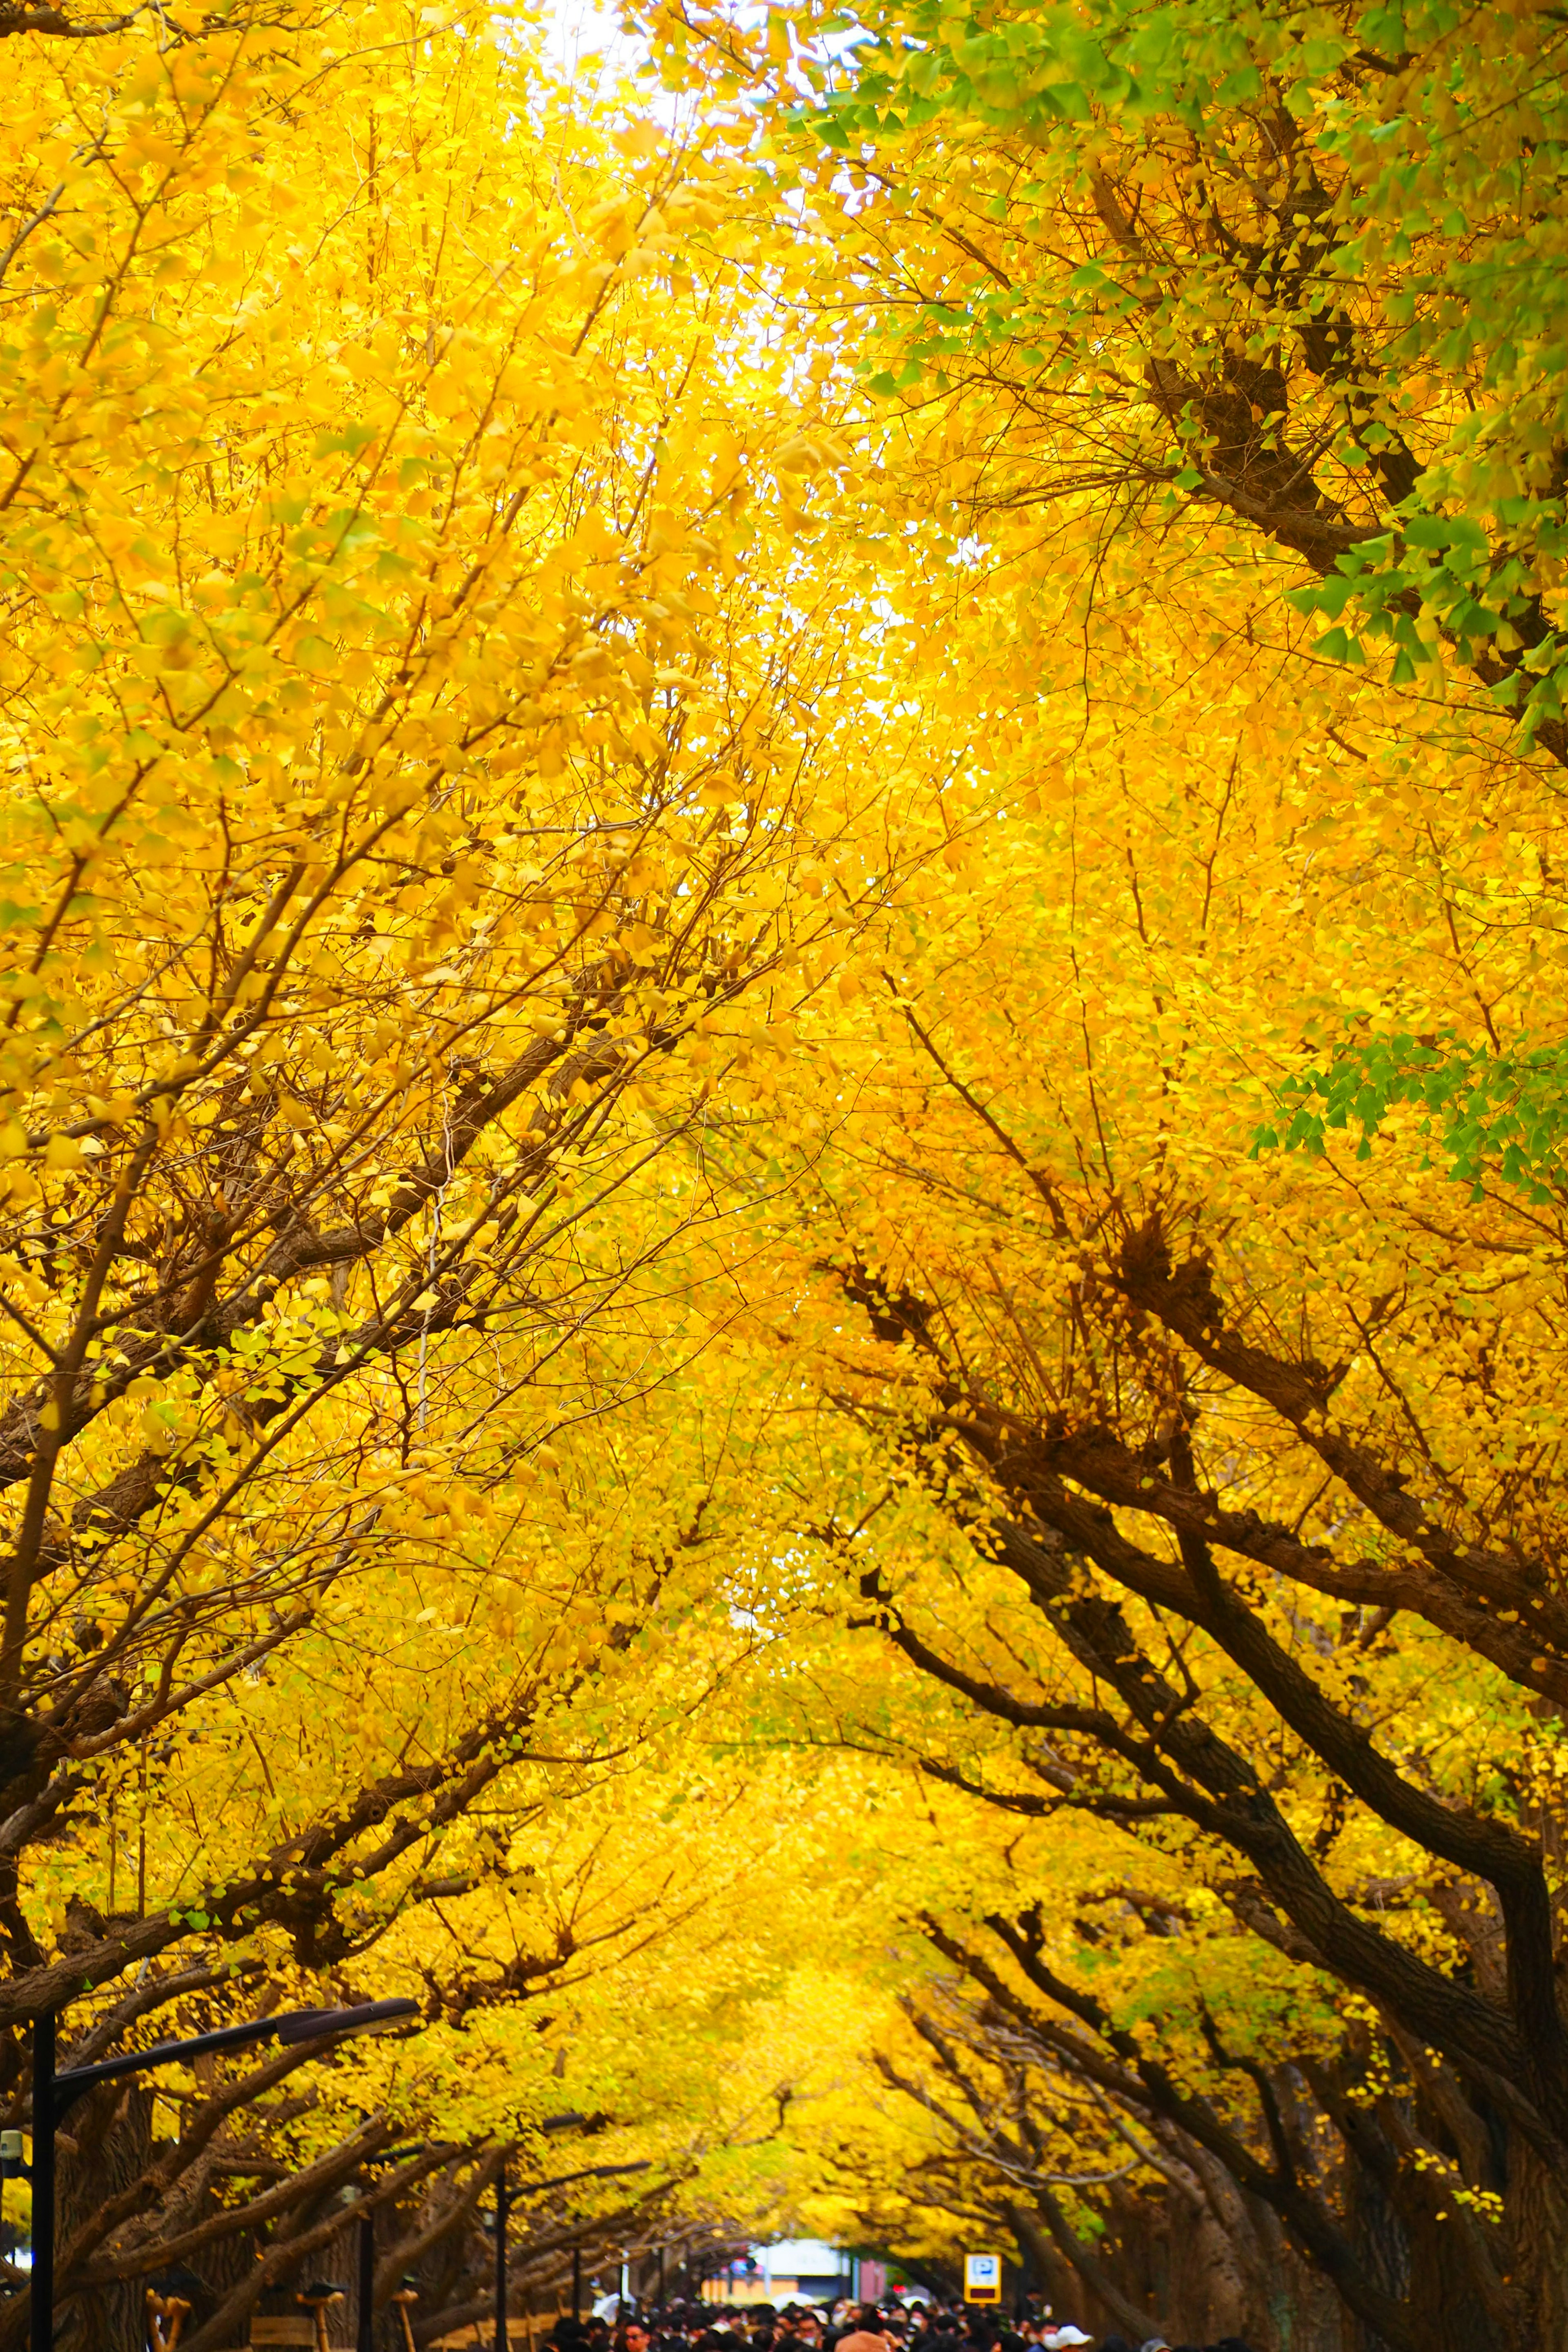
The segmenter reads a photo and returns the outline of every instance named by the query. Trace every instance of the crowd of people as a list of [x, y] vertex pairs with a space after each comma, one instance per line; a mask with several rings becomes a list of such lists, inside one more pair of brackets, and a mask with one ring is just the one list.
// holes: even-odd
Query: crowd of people
[[618, 2322], [606, 2315], [556, 2320], [545, 2343], [556, 2352], [1068, 2352], [1068, 2348], [1098, 2346], [1098, 2352], [1252, 2352], [1241, 2338], [1228, 2336], [1209, 2346], [1173, 2345], [1157, 2334], [1135, 2343], [1118, 2331], [1098, 2339], [1037, 2304], [1011, 2322], [995, 2309], [931, 2299], [858, 2305], [845, 2301], [825, 2307], [807, 2303], [719, 2306], [697, 2302], [620, 2305]]

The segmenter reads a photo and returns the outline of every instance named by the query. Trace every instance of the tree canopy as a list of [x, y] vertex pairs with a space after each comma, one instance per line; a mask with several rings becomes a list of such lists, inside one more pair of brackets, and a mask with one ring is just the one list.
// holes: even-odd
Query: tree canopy
[[208, 2283], [190, 2352], [222, 2352], [342, 2228], [345, 2188], [386, 2216], [378, 2294], [423, 2265], [426, 2338], [481, 2307], [480, 2200], [505, 2163], [522, 2205], [513, 2290], [552, 2309], [576, 2249], [703, 2247], [795, 2225], [943, 2266], [984, 2227], [1059, 2299], [1109, 2324], [1357, 2348], [1568, 2344], [1568, 2028], [1563, 2011], [1564, 1093], [1561, 11], [1348, 5], [660, 11], [569, 75], [539, 25], [357, 1], [195, 15], [12, 11], [0, 246], [0, 728], [5, 737], [0, 1460], [8, 1513], [0, 1666], [0, 2095], [28, 2123], [27, 2020], [54, 2011], [78, 2060], [294, 2003], [412, 1994], [417, 2025], [374, 2046], [282, 2051], [93, 2097], [64, 2163], [60, 2327], [83, 2351], [133, 2325], [138, 2282], [181, 2260]]

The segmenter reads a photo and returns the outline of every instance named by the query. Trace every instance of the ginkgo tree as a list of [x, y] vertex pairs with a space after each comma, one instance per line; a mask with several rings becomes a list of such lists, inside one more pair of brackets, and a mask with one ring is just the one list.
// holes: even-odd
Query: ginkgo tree
[[[786, 979], [785, 875], [853, 825], [842, 805], [819, 834], [799, 706], [832, 672], [830, 637], [780, 617], [778, 590], [695, 527], [748, 501], [742, 421], [704, 364], [716, 323], [700, 310], [649, 348], [614, 307], [635, 227], [669, 191], [639, 164], [583, 231], [510, 107], [549, 96], [500, 51], [367, 17], [334, 75], [331, 135], [286, 43], [254, 30], [34, 56], [12, 198], [20, 208], [62, 167], [69, 194], [13, 260], [11, 331], [31, 343], [7, 411], [7, 1126], [9, 1379], [4, 1454], [14, 1507], [4, 1664], [14, 1785], [128, 1750], [204, 1688], [255, 1677], [374, 1538], [474, 1525], [483, 1548], [509, 1524], [484, 1489], [610, 1395], [639, 1339], [650, 1265], [702, 1207], [656, 1168], [735, 1061], [761, 1054]], [[342, 210], [306, 276], [282, 238], [341, 170]], [[457, 154], [463, 127], [486, 131], [494, 192]], [[104, 116], [103, 154], [73, 149], [69, 123], [89, 105]], [[475, 1418], [498, 1394], [519, 1402], [504, 1439]], [[763, 1015], [737, 1041], [726, 1016], [754, 986]], [[626, 1246], [602, 1242], [604, 1204], [628, 1200]], [[477, 1444], [492, 1466], [466, 1488], [462, 1456]]]
[[[1257, 1148], [1259, 1120], [1308, 1056], [1352, 1029], [1436, 1034], [1478, 1019], [1498, 1041], [1563, 1019], [1560, 813], [1548, 753], [1502, 756], [1489, 715], [1467, 734], [1363, 672], [1323, 666], [1300, 634], [1259, 646], [1242, 555], [1152, 580], [1132, 541], [1097, 553], [1093, 505], [1080, 500], [1047, 532], [1019, 516], [978, 549], [931, 508], [921, 522], [949, 625], [921, 634], [912, 684], [932, 722], [970, 729], [970, 751], [943, 795], [948, 853], [902, 887], [859, 960], [862, 991], [815, 1004], [801, 1025], [798, 1091], [834, 1139], [790, 1202], [763, 1216], [791, 1311], [773, 1323], [780, 1434], [760, 1487], [795, 1496], [795, 1538], [763, 1597], [802, 1644], [846, 1616], [863, 1628], [845, 1674], [801, 1679], [798, 1738], [869, 1749], [1023, 1823], [1088, 1811], [1130, 1843], [1095, 1878], [1153, 1893], [1183, 1944], [1149, 1975], [1134, 1954], [1112, 1997], [1071, 1871], [1031, 1865], [975, 1919], [956, 1887], [931, 1908], [942, 1931], [997, 1966], [1016, 2001], [1133, 2100], [1132, 2128], [1184, 2132], [1243, 2197], [1262, 2200], [1362, 2323], [1391, 2344], [1552, 2341], [1563, 2324], [1556, 2176], [1562, 1656], [1558, 1609], [1561, 1184], [1548, 1167], [1534, 1196], [1487, 1171], [1450, 1184], [1416, 1104], [1398, 1105], [1367, 1159], [1326, 1145], [1315, 1167]], [[1099, 625], [1080, 630], [1085, 566], [1096, 570]], [[949, 1696], [922, 1711], [905, 1668]]]
[[750, 1825], [767, 1778], [737, 1757], [717, 1767], [695, 1746], [659, 1768], [636, 1751], [532, 1809], [504, 1791], [448, 1839], [443, 1878], [392, 1921], [369, 1953], [324, 1972], [262, 1942], [237, 1959], [196, 1952], [73, 2013], [96, 2050], [141, 2034], [200, 2030], [258, 2000], [290, 2006], [321, 1986], [413, 1993], [425, 2011], [418, 2027], [324, 2057], [306, 2047], [160, 2069], [149, 2089], [109, 2084], [71, 2113], [72, 2158], [61, 2244], [64, 2341], [136, 2342], [144, 2282], [180, 2273], [196, 2352], [218, 2352], [244, 2339], [250, 2313], [289, 2313], [304, 2277], [353, 2278], [360, 2219], [375, 2230], [377, 2307], [415, 2275], [418, 2341], [435, 2341], [494, 2309], [494, 2251], [482, 2222], [503, 2169], [511, 2210], [509, 2281], [515, 2308], [548, 2313], [566, 2301], [573, 2273], [663, 2247], [669, 2281], [707, 2245], [765, 2223], [789, 2167], [775, 2144], [779, 2100], [838, 2037], [781, 1997], [767, 1919], [751, 1899], [758, 1873], [783, 1872], [803, 1851], [784, 1773], [762, 1829]]
[[[911, 1936], [900, 2015], [881, 2023], [852, 2112], [816, 2129], [810, 2143], [822, 2202], [837, 2205], [837, 2229], [858, 2242], [889, 2246], [957, 2290], [965, 2251], [983, 2244], [1006, 2249], [1016, 2277], [1059, 2319], [1142, 2338], [1152, 2323], [1174, 2339], [1197, 2342], [1230, 2336], [1263, 2347], [1281, 2340], [1331, 2347], [1344, 2336], [1331, 2293], [1298, 2252], [1268, 2206], [1247, 2192], [1207, 2148], [1152, 2106], [1136, 2075], [1015, 1980], [1007, 1955], [941, 1927], [943, 1960], [936, 1973]], [[1180, 2045], [1184, 2076], [1202, 2076], [1205, 2099], [1247, 2142], [1247, 2066], [1258, 2066], [1289, 2112], [1294, 2096], [1287, 2067], [1222, 2043], [1223, 2066], [1177, 2019], [1193, 2002], [1171, 1999], [1190, 1958], [1184, 1935], [1164, 1938], [1162, 1919], [1184, 1915], [1188, 1897], [1098, 1875], [1079, 1850], [1075, 1880], [1039, 1849], [1023, 1863], [1072, 1921], [1099, 1978], [1158, 2018], [1163, 2046]], [[973, 1818], [961, 1832], [971, 1856], [986, 1842]], [[1158, 1957], [1142, 1948], [1145, 1933], [1173, 1947]], [[1263, 2008], [1255, 2021], [1280, 2029], [1281, 2014]], [[1226, 1983], [1215, 2003], [1230, 2009], [1237, 1989]], [[1020, 1862], [1016, 1822], [1008, 1825], [1016, 1871]], [[1217, 1937], [1205, 1955], [1211, 1966], [1222, 1956]], [[1352, 2228], [1373, 2217], [1351, 2208]]]
[[[1564, 35], [1558, 12], [1540, 0], [1481, 8], [1372, 1], [1045, 5], [968, 11], [933, 5], [748, 12], [674, 0], [642, 16], [670, 66], [763, 92], [794, 125], [781, 168], [847, 220], [858, 302], [873, 313], [883, 348], [872, 384], [916, 415], [954, 414], [966, 446], [952, 489], [979, 515], [1090, 493], [1105, 534], [1223, 514], [1259, 552], [1279, 550], [1316, 578], [1294, 601], [1333, 622], [1319, 650], [1357, 663], [1388, 649], [1394, 685], [1440, 678], [1442, 645], [1562, 762], [1566, 751], [1559, 684], [1565, 415], [1561, 404]], [[1289, 584], [1281, 566], [1256, 564], [1254, 598], [1264, 608]]]
[[[753, 227], [727, 203], [738, 166], [708, 125], [665, 134], [605, 92], [552, 80], [531, 34], [374, 6], [99, 27], [100, 39], [17, 41], [4, 152], [0, 721], [5, 760], [0, 1475], [8, 1507], [1, 1654], [5, 2097], [26, 2120], [26, 2021], [65, 2011], [65, 2053], [230, 2013], [300, 1970], [352, 1990], [384, 1965], [454, 2014], [518, 1998], [572, 1955], [525, 1899], [557, 1811], [592, 1801], [626, 1756], [675, 1740], [738, 1648], [706, 1524], [727, 1471], [726, 1407], [671, 1422], [658, 1400], [734, 1307], [733, 1206], [706, 1173], [710, 1138], [773, 1103], [794, 1016], [909, 867], [937, 852], [891, 651], [867, 622], [863, 552], [816, 530], [814, 483], [846, 457], [752, 289]], [[89, 2147], [63, 2189], [90, 2218], [60, 2277], [65, 2298], [156, 2252], [160, 2200], [190, 2193], [221, 2098], [175, 2161], [136, 2162], [110, 2205]], [[472, 1896], [489, 1906], [458, 1955], [394, 1930]]]
[[[106, 2103], [68, 2177], [67, 2326], [200, 2231], [234, 2270], [196, 2352], [329, 2237], [400, 2133], [436, 2142], [372, 2189], [442, 2245], [444, 2309], [470, 2301], [476, 2199], [506, 2151], [552, 2193], [545, 2124], [595, 2122], [582, 2168], [647, 2166], [707, 2226], [797, 2193], [779, 2146], [829, 2032], [753, 1920], [726, 1843], [750, 1769], [773, 1822], [909, 1914], [843, 1964], [915, 2179], [994, 2211], [999, 2163], [1029, 2175], [1032, 2226], [1131, 2312], [1142, 2281], [1117, 2183], [1058, 2179], [1073, 2101], [1098, 2100], [1092, 2145], [1138, 2144], [1128, 2195], [1145, 2216], [1162, 2184], [1272, 2215], [1356, 2321], [1391, 2347], [1567, 2330], [1561, 2171], [1568, 2098], [1555, 1975], [1566, 1631], [1560, 1621], [1561, 1192], [1550, 1150], [1455, 1190], [1430, 1166], [1432, 1104], [1396, 1082], [1368, 1158], [1278, 1153], [1344, 1041], [1483, 1034], [1499, 1061], [1563, 1015], [1549, 325], [1442, 363], [1443, 296], [1415, 287], [1416, 344], [1392, 335], [1407, 257], [1373, 285], [1345, 276], [1428, 165], [1446, 74], [1458, 122], [1505, 99], [1467, 170], [1529, 162], [1518, 235], [1550, 248], [1556, 29], [1542, 11], [1525, 66], [1479, 22], [1416, 31], [1371, 195], [1359, 141], [1388, 80], [1327, 11], [1299, 57], [1297, 18], [1051, 18], [1017, 102], [946, 20], [880, 34], [801, 117], [752, 104], [765, 56], [793, 54], [784, 20], [664, 20], [707, 85], [641, 115], [623, 91], [562, 88], [524, 23], [485, 29], [375, 4], [184, 25], [163, 16], [8, 50], [1, 528], [5, 1150], [0, 1676], [6, 2121], [26, 2119], [23, 2027], [40, 2010], [95, 2052], [320, 1984], [336, 1996], [408, 1986], [426, 2032], [277, 2084], [224, 2076], [155, 2154]], [[1268, 145], [1244, 90], [1194, 121], [1188, 80], [1255, 53], [1283, 74], [1290, 189], [1246, 173]], [[631, 2234], [642, 2189], [568, 2196], [542, 2223], [551, 2259], [610, 2216]], [[1319, 641], [1323, 598], [1382, 617], [1394, 676]], [[679, 2089], [681, 2049], [763, 2053], [735, 2103]], [[649, 2065], [625, 2063], [616, 1986], [670, 2015]], [[1060, 130], [1057, 49], [1094, 68], [1088, 139]], [[842, 2164], [848, 2060], [796, 2151]], [[1488, 180], [1485, 264], [1517, 258], [1517, 223]], [[1237, 263], [1235, 205], [1261, 205], [1265, 253]], [[988, 2112], [943, 2140], [945, 2084]]]
[[[1134, 551], [1141, 596], [1229, 573], [1239, 586], [1234, 614], [1269, 661], [1293, 646], [1384, 678], [1417, 730], [1506, 762], [1522, 744], [1568, 757], [1562, 707], [1565, 420], [1562, 405], [1564, 37], [1559, 12], [1541, 0], [1506, 5], [1248, 5], [928, 6], [738, 9], [678, 3], [637, 11], [676, 80], [751, 92], [768, 125], [779, 198], [835, 240], [841, 267], [819, 294], [824, 317], [850, 321], [860, 376], [902, 446], [901, 478], [1005, 565], [1017, 541], [1052, 541], [1077, 573], [1074, 638], [1126, 626], [1122, 558]], [[1337, 1036], [1304, 1065], [1268, 1135], [1312, 1149], [1323, 1123], [1377, 1125], [1391, 1104], [1420, 1101], [1460, 1171], [1500, 1166], [1527, 1186], [1562, 1158], [1568, 1093], [1561, 1035], [1534, 1023], [1510, 1036], [1462, 1015], [1442, 1024]]]
[[[1413, 1118], [1364, 1161], [1247, 1156], [1247, 1090], [1289, 1060], [1301, 1020], [1410, 993], [1457, 1010], [1473, 988], [1501, 1001], [1525, 967], [1543, 1013], [1561, 993], [1561, 953], [1531, 953], [1531, 913], [1460, 932], [1442, 866], [1426, 884], [1384, 803], [1334, 809], [1335, 769], [1269, 759], [1266, 734], [1231, 761], [1184, 713], [1222, 688], [1224, 663], [1148, 629], [1136, 656], [1159, 689], [1101, 720], [1027, 816], [988, 826], [968, 877], [910, 893], [889, 929], [885, 990], [858, 1016], [864, 1060], [845, 1140], [795, 1230], [798, 1283], [823, 1302], [788, 1334], [821, 1403], [793, 1476], [808, 1543], [868, 1630], [953, 1696], [954, 1721], [900, 1720], [865, 1660], [843, 1685], [838, 1728], [1026, 1822], [1086, 1809], [1164, 1864], [1224, 1906], [1238, 1932], [1343, 1990], [1328, 2046], [1305, 2018], [1280, 2030], [1304, 2124], [1279, 2120], [1265, 2084], [1244, 2135], [1207, 2095], [1195, 2021], [1163, 2001], [1159, 2041], [1139, 2039], [1135, 1989], [1108, 2003], [1071, 1909], [1047, 1907], [1035, 1943], [1030, 1876], [982, 1923], [1024, 1967], [1047, 2015], [1272, 2208], [1363, 2320], [1391, 2344], [1552, 2341], [1562, 2322], [1561, 2231], [1550, 2217], [1558, 2163], [1562, 1647], [1558, 1618], [1561, 1203], [1482, 1184], [1476, 1199], [1428, 1171]], [[1546, 845], [1557, 819], [1523, 776], [1506, 796], [1483, 763], [1431, 773], [1411, 798], [1474, 890], [1500, 814]], [[1344, 2167], [1363, 2166], [1397, 2212], [1411, 2252], [1408, 2291], [1358, 2251], [1340, 2193]], [[1262, 2063], [1216, 2005], [1217, 2049]], [[1309, 908], [1282, 933], [1278, 914], [1292, 889]], [[1373, 700], [1358, 696], [1360, 742], [1373, 743]], [[1376, 933], [1402, 910], [1395, 964]], [[1375, 752], [1388, 775], [1405, 756], [1391, 735]]]

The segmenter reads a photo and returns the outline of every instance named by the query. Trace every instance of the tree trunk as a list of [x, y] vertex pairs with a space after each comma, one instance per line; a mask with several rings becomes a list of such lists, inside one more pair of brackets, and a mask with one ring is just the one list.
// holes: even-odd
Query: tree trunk
[[1514, 2253], [1513, 2283], [1519, 2297], [1520, 2317], [1514, 2339], [1519, 2352], [1568, 2352], [1568, 2183], [1515, 2133], [1510, 2147], [1508, 2208]]
[[1201, 2150], [1184, 2148], [1184, 2160], [1201, 2186], [1202, 2204], [1195, 2211], [1173, 2190], [1171, 2200], [1171, 2242], [1173, 2249], [1171, 2322], [1181, 2336], [1197, 2343], [1232, 2335], [1244, 2338], [1259, 2352], [1284, 2352], [1268, 2310], [1267, 2282], [1278, 2274], [1280, 2234], [1276, 2227], [1268, 2248], [1260, 2244], [1254, 2217], [1239, 2191], [1219, 2166]]
[[[77, 2107], [65, 2128], [78, 2153], [59, 2147], [56, 2251], [67, 2245], [80, 2227], [136, 2179], [152, 2158], [152, 2095], [135, 2084], [104, 2086]], [[132, 2281], [79, 2296], [58, 2315], [58, 2336], [60, 2352], [144, 2352], [143, 2283]]]

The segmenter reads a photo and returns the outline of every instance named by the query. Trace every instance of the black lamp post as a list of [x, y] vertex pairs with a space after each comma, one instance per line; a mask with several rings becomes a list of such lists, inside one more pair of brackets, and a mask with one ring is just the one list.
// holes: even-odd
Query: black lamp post
[[[356, 2212], [357, 2242], [356, 2352], [374, 2352], [374, 2303], [375, 2220], [374, 2209], [361, 2210]], [[369, 2168], [379, 2169], [421, 2153], [427, 2144], [422, 2141], [384, 2149], [364, 2161]], [[351, 2187], [342, 2191], [343, 2204], [353, 2208], [359, 2204], [358, 2192]], [[405, 2315], [405, 2332], [409, 2333]], [[418, 2300], [416, 2293], [409, 2299]], [[411, 2282], [405, 2280], [405, 2290]]]
[[375, 2237], [374, 2210], [363, 2210], [358, 2215], [358, 2245], [356, 2352], [374, 2352], [374, 2300]]
[[493, 2352], [509, 2352], [508, 2287], [508, 2222], [511, 2207], [504, 2158], [495, 2181], [496, 2203], [493, 2218], [487, 2213], [479, 2216], [481, 2228], [493, 2233]]
[[[337, 2038], [418, 2014], [418, 2002], [404, 1998], [339, 2010], [310, 2009], [256, 2021], [56, 2074], [57, 2021], [53, 2013], [35, 2019], [33, 2032], [32, 2267], [30, 2280], [30, 2352], [52, 2352], [56, 2203], [56, 2131], [75, 2103], [98, 2084], [201, 2055], [275, 2040], [286, 2044]], [[0, 2177], [22, 2174], [20, 2133], [0, 2135]]]
[[494, 2352], [509, 2352], [508, 2302], [508, 2237], [509, 2197], [506, 2164], [503, 2160], [496, 2179], [495, 2247], [495, 2311]]

